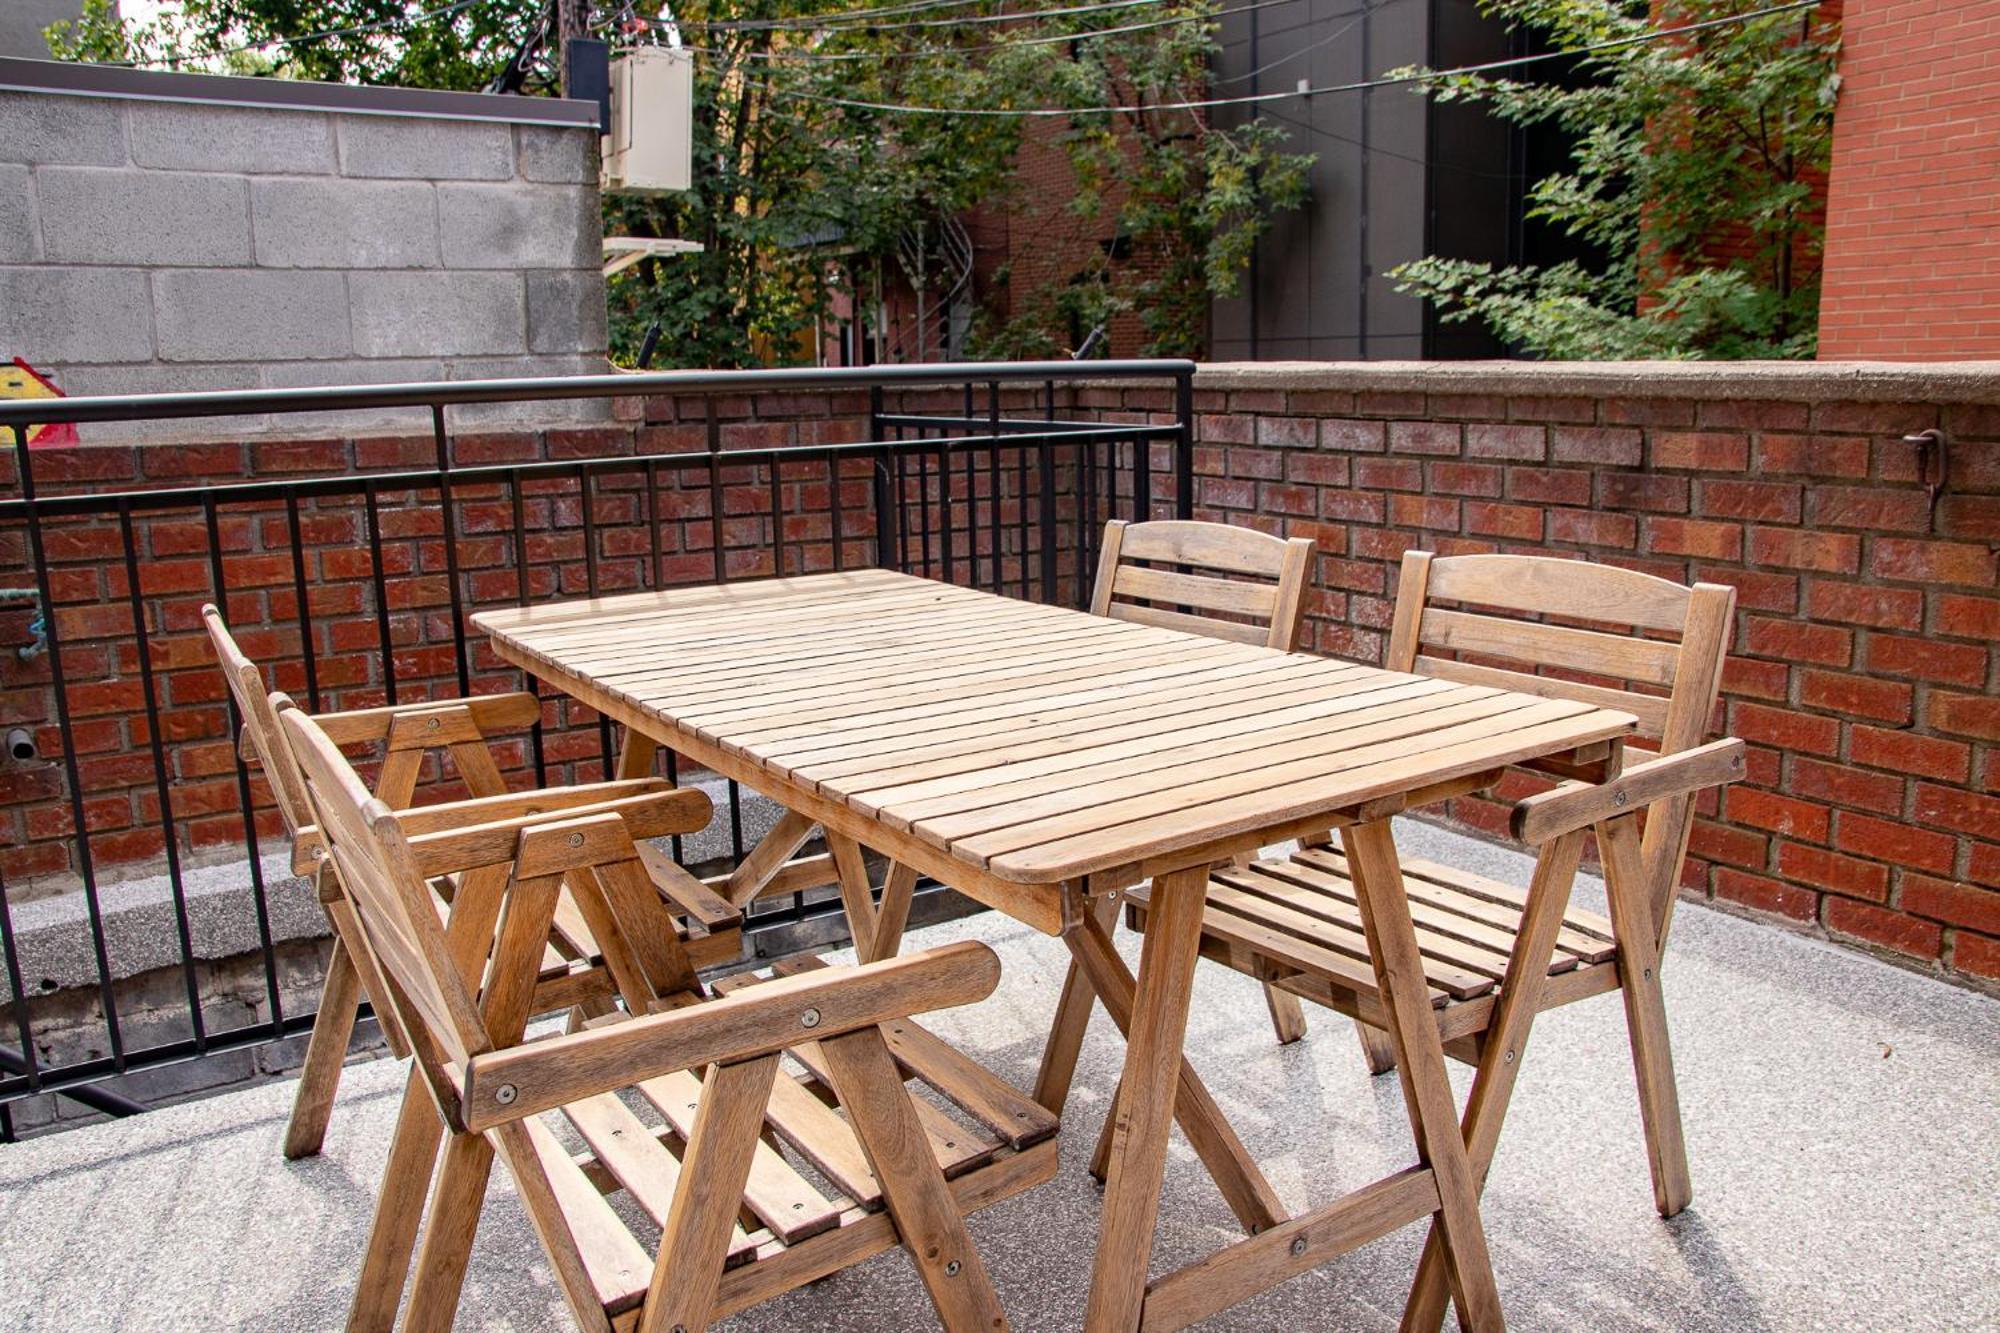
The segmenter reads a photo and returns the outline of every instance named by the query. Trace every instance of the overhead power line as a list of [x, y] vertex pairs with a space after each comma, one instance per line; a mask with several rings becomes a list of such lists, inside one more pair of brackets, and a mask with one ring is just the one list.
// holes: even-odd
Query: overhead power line
[[[832, 52], [804, 49], [780, 49], [769, 51], [730, 51], [714, 47], [691, 46], [686, 48], [699, 54], [769, 63], [805, 65], [862, 61], [883, 62], [893, 60], [955, 59], [1021, 47], [1081, 42], [1186, 23], [1216, 20], [1298, 2], [1294, 0], [1255, 0], [1249, 3], [1203, 15], [1183, 15], [1103, 28], [1014, 39], [969, 46], [948, 46], [879, 51], [850, 51]], [[1325, 16], [1328, 21], [1349, 17], [1385, 7], [1397, 0], [1381, 0], [1376, 4]], [[668, 26], [664, 20], [650, 19], [641, 21], [652, 26]]]
[[[1169, 0], [1099, 0], [1095, 3], [994, 14], [921, 19], [904, 19], [891, 23], [877, 23], [867, 16], [884, 11], [848, 11], [846, 17], [856, 17], [858, 22], [829, 24], [830, 16], [805, 16], [793, 19], [706, 21], [683, 21], [679, 26], [707, 31], [789, 31], [846, 30], [894, 31], [916, 28], [1015, 23], [1053, 17], [1146, 7], [1165, 3]], [[973, 3], [977, 0], [939, 0], [939, 5]]]
[[871, 111], [953, 117], [1002, 118], [1008, 117], [1061, 118], [1101, 114], [1183, 111], [1268, 103], [1325, 94], [1357, 92], [1491, 72], [1651, 43], [1693, 33], [1817, 7], [1821, 0], [1793, 0], [1784, 4], [1564, 50], [1452, 68], [1332, 85], [1312, 86], [1279, 92], [1134, 105], [1105, 105], [1065, 108], [959, 108], [877, 102], [783, 89], [774, 90], [775, 96]]

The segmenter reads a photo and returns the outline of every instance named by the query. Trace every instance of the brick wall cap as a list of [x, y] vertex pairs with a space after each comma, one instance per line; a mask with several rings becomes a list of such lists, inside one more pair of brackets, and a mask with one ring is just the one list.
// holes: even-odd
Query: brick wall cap
[[1771, 361], [1671, 362], [1378, 361], [1374, 362], [1296, 362], [1206, 363], [1199, 368], [1194, 381], [1196, 390], [1373, 391], [1555, 397], [1616, 395], [1713, 400], [1847, 401], [2000, 404], [2000, 361], [1974, 361], [1936, 365], [1877, 362], [1832, 363]]

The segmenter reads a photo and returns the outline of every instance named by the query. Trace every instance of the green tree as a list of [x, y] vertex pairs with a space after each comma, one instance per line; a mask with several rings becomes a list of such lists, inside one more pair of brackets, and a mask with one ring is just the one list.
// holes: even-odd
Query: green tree
[[1081, 270], [1073, 282], [1027, 294], [1016, 317], [993, 335], [993, 345], [1010, 352], [1046, 353], [1057, 349], [1065, 323], [1088, 329], [1125, 310], [1136, 310], [1146, 337], [1141, 354], [1198, 355], [1205, 349], [1210, 300], [1237, 294], [1255, 243], [1276, 212], [1302, 205], [1312, 156], [1285, 152], [1287, 131], [1259, 118], [1225, 128], [1210, 108], [1179, 106], [1210, 98], [1209, 62], [1219, 49], [1219, 7], [1210, 0], [1170, 0], [1135, 24], [1133, 11], [1121, 10], [1063, 21], [1076, 39], [1068, 49], [1047, 45], [1020, 48], [1026, 58], [1018, 68], [1049, 107], [1110, 109], [1067, 116], [1056, 137], [1073, 173], [1075, 190], [1062, 207], [1086, 237], [1109, 215], [1114, 243], [1081, 247]]
[[[1259, 123], [1222, 131], [1199, 112], [1143, 109], [1203, 97], [1216, 30], [1213, 0], [1170, 0], [1134, 26], [1133, 11], [1035, 17], [987, 0], [942, 9], [883, 4], [881, 18], [829, 11], [828, 0], [684, 0], [671, 13], [697, 58], [693, 116], [694, 181], [688, 191], [656, 198], [614, 195], [604, 202], [610, 232], [698, 240], [700, 252], [646, 259], [611, 281], [612, 353], [629, 360], [653, 323], [662, 329], [656, 364], [734, 366], [798, 360], [835, 290], [865, 297], [896, 272], [910, 245], [979, 204], [1008, 198], [1027, 107], [1123, 107], [1071, 117], [1060, 138], [1078, 177], [1072, 217], [1114, 213], [1121, 246], [1092, 262], [1082, 284], [1025, 296], [1030, 315], [989, 345], [996, 351], [1049, 351], [1048, 310], [1063, 304], [1142, 310], [1152, 351], [1193, 352], [1204, 341], [1209, 295], [1233, 293], [1255, 237], [1273, 210], [1302, 200], [1306, 159], [1281, 153], [1277, 132]], [[185, 0], [181, 12], [144, 25], [112, 17], [107, 0], [92, 0], [84, 18], [52, 35], [63, 56], [316, 79], [454, 89], [483, 88], [545, 18], [546, 0]], [[597, 6], [604, 27], [624, 41], [658, 38], [656, 3]], [[960, 114], [930, 116], [882, 108], [941, 107]]]
[[1676, 0], [1655, 12], [1642, 0], [1481, 0], [1484, 12], [1537, 34], [1554, 51], [1574, 52], [1574, 79], [1559, 83], [1487, 74], [1421, 73], [1420, 90], [1438, 100], [1478, 103], [1516, 125], [1554, 127], [1570, 144], [1570, 166], [1531, 186], [1528, 212], [1591, 246], [1602, 262], [1505, 267], [1433, 256], [1393, 270], [1401, 289], [1433, 301], [1447, 322], [1477, 321], [1528, 354], [1560, 359], [1810, 357], [1815, 350], [1823, 226], [1814, 191], [1826, 179], [1836, 90], [1837, 29], [1803, 10], [1652, 40], [1650, 33], [1743, 12], [1741, 0]]

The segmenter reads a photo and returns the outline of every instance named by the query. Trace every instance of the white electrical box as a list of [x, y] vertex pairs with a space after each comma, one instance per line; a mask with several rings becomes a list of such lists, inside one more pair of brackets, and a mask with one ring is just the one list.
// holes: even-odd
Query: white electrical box
[[641, 47], [610, 62], [612, 111], [610, 133], [604, 138], [602, 188], [605, 192], [656, 193], [686, 190], [691, 186], [691, 141], [693, 58], [688, 50], [658, 46]]

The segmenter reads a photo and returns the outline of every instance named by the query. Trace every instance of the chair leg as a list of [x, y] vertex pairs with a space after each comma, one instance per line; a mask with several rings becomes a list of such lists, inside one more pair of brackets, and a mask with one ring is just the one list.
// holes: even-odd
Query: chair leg
[[1609, 910], [1618, 947], [1617, 960], [1657, 1210], [1664, 1217], [1674, 1217], [1691, 1202], [1692, 1192], [1659, 972], [1659, 949], [1640, 852], [1640, 836], [1633, 816], [1598, 824], [1596, 831], [1605, 872]]
[[1366, 1065], [1371, 1075], [1381, 1075], [1393, 1071], [1396, 1066], [1395, 1048], [1393, 1042], [1387, 1033], [1356, 1018], [1354, 1025], [1356, 1034], [1362, 1049]]
[[291, 1161], [319, 1154], [335, 1098], [361, 995], [359, 974], [342, 938], [336, 933], [327, 966], [319, 1006], [300, 1073], [299, 1085], [283, 1141], [283, 1155]]
[[700, 1333], [711, 1317], [732, 1230], [738, 1214], [778, 1068], [778, 1056], [770, 1055], [726, 1066], [711, 1067], [705, 1078], [671, 1208], [637, 1333]]
[[943, 1178], [898, 1070], [877, 1027], [868, 1027], [820, 1042], [838, 1100], [843, 1106], [880, 1185], [890, 1215], [947, 1333], [1008, 1329], [1008, 1322], [957, 1204]]
[[1094, 1147], [1088, 1170], [1092, 1177], [1101, 1185], [1108, 1179], [1109, 1163], [1119, 1105], [1123, 1091], [1122, 1080], [1115, 1088], [1107, 1113]]
[[1307, 1031], [1305, 1018], [1299, 997], [1267, 981], [1262, 987], [1278, 1044], [1283, 1045], [1290, 1044], [1302, 1039]]
[[416, 1265], [415, 1279], [404, 1327], [405, 1333], [448, 1333], [454, 1321], [473, 1242], [487, 1190], [494, 1153], [491, 1144], [482, 1134], [453, 1135], [446, 1143]]
[[385, 1333], [394, 1328], [443, 1132], [420, 1070], [413, 1067], [409, 1073], [400, 1115], [385, 1168], [367, 1246], [346, 1328], [349, 1333]]

